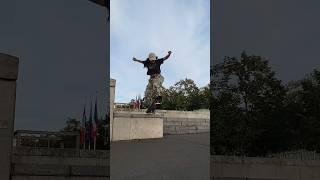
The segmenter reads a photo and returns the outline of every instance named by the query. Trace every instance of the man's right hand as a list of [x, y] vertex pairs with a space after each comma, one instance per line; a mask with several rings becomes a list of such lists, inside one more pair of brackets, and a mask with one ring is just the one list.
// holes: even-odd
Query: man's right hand
[[133, 56], [133, 61], [137, 61], [138, 60], [134, 57]]

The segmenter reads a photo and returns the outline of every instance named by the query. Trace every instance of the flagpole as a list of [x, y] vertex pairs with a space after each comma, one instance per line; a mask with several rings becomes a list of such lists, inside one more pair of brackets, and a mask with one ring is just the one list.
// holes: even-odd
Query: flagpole
[[[83, 117], [84, 123], [85, 124], [81, 125], [85, 127], [82, 127], [82, 132], [83, 130], [82, 134], [83, 132], [82, 137], [83, 135], [82, 139], [83, 137], [83, 143], [84, 141], [83, 145], [83, 149], [85, 149], [86, 145], [86, 134], [85, 136], [86, 132], [86, 119], [87, 118]], [[85, 110], [86, 102], [86, 98], [87, 98], [85, 95], [85, 101], [84, 108]], [[84, 115], [85, 116], [86, 116], [85, 112]]]
[[[86, 130], [87, 126], [86, 128], [86, 119], [85, 117], [85, 122], [84, 135], [84, 150], [86, 147], [86, 132], [87, 134]], [[85, 98], [85, 105], [87, 102], [87, 95]]]
[[94, 117], [95, 128], [94, 131], [94, 150], [96, 150], [96, 143], [97, 131], [98, 127], [97, 124], [98, 120], [97, 107], [97, 99], [98, 91], [96, 91], [96, 99], [95, 104], [95, 108], [94, 112], [95, 110], [94, 114], [95, 112]]
[[89, 133], [90, 131], [89, 136], [89, 150], [91, 150], [91, 143], [92, 129], [92, 100], [91, 98], [90, 112], [89, 122], [90, 126], [89, 125], [90, 130]]

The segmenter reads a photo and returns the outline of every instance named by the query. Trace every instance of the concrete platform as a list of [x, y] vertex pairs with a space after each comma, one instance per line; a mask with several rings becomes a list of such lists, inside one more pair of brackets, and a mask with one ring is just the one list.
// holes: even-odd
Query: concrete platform
[[110, 176], [112, 180], [181, 180], [209, 180], [210, 158], [210, 133], [202, 133], [200, 134], [168, 135], [161, 139], [155, 139], [132, 141], [126, 141], [112, 142], [111, 149]]
[[115, 112], [114, 114], [114, 118], [112, 127], [112, 141], [129, 140], [143, 139], [162, 138], [163, 136], [163, 120], [162, 115], [156, 114], [147, 114], [143, 112]]

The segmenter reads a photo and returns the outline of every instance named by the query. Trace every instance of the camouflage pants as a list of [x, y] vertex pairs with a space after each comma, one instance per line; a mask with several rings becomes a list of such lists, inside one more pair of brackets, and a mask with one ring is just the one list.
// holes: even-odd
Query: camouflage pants
[[148, 84], [145, 91], [145, 101], [144, 101], [147, 106], [149, 106], [152, 102], [154, 98], [161, 95], [163, 87], [162, 84], [164, 80], [164, 78], [161, 74], [151, 75]]

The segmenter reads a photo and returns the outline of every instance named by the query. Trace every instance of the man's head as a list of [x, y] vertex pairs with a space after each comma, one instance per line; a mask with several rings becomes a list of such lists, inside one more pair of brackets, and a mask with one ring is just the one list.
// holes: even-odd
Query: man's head
[[148, 57], [150, 61], [153, 61], [157, 59], [157, 57], [155, 53], [149, 53], [149, 56]]

